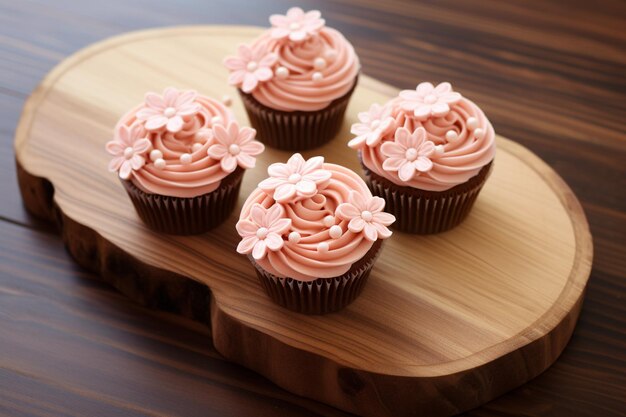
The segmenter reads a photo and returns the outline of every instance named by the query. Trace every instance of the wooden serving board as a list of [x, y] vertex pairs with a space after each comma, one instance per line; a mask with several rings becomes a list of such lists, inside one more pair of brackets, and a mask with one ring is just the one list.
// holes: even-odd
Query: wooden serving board
[[[235, 90], [224, 83], [228, 72], [221, 65], [222, 58], [259, 33], [259, 28], [219, 26], [162, 29], [133, 33], [106, 40], [78, 52], [55, 68], [28, 100], [18, 127], [15, 144], [21, 190], [26, 206], [35, 214], [58, 222], [69, 251], [80, 264], [95, 270], [122, 292], [146, 305], [173, 311], [210, 323], [215, 348], [228, 358], [261, 373], [285, 389], [364, 416], [450, 415], [478, 406], [540, 374], [556, 360], [570, 338], [580, 310], [592, 260], [592, 240], [578, 199], [550, 167], [520, 145], [499, 136], [495, 168], [467, 221], [448, 233], [426, 237], [396, 233], [386, 244], [362, 295], [344, 311], [324, 316], [297, 315], [272, 303], [263, 292], [248, 260], [234, 251], [239, 238], [234, 227], [240, 204], [264, 176], [270, 162], [287, 160], [289, 153], [268, 149], [260, 158], [257, 168], [246, 172], [236, 214], [208, 235], [178, 237], [155, 234], [142, 225], [116, 176], [106, 171], [109, 158], [103, 148], [118, 117], [142, 99], [145, 92], [171, 86], [194, 89], [217, 98], [230, 94], [239, 120], [247, 120]], [[383, 102], [398, 91], [363, 75], [347, 112], [345, 127], [333, 142], [304, 156], [324, 155], [329, 162], [340, 163], [360, 172], [355, 152], [346, 146], [351, 122], [373, 102]]]

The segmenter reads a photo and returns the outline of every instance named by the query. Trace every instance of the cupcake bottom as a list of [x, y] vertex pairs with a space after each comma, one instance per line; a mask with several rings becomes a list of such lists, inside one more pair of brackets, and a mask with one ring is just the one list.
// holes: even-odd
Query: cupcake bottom
[[398, 230], [416, 234], [433, 234], [449, 230], [460, 224], [466, 218], [491, 171], [493, 161], [481, 169], [478, 174], [467, 181], [448, 190], [438, 192], [423, 190], [411, 187], [400, 186], [373, 172], [364, 166], [367, 184], [373, 194], [384, 198], [386, 202], [385, 210], [397, 217], [393, 227]]
[[140, 218], [150, 229], [167, 234], [182, 235], [198, 234], [203, 233], [215, 227], [221, 223], [230, 215], [236, 203], [243, 175], [245, 171], [240, 167], [224, 178], [217, 189], [207, 194], [188, 198], [174, 197], [148, 193], [141, 190], [129, 180], [121, 180]]
[[326, 108], [313, 112], [301, 111], [287, 112], [273, 109], [262, 104], [251, 95], [238, 90], [243, 102], [251, 124], [258, 132], [257, 139], [269, 146], [278, 149], [300, 151], [318, 147], [334, 138], [340, 129], [349, 100], [357, 83], [356, 79], [351, 90], [343, 96], [331, 102]]
[[288, 309], [299, 313], [317, 315], [338, 311], [353, 302], [361, 292], [368, 279], [370, 272], [381, 250], [382, 240], [377, 240], [363, 258], [353, 264], [349, 271], [340, 276], [332, 278], [320, 278], [308, 282], [296, 280], [292, 278], [279, 278], [260, 267], [251, 256], [248, 256], [254, 267], [261, 284], [271, 299], [278, 304]]

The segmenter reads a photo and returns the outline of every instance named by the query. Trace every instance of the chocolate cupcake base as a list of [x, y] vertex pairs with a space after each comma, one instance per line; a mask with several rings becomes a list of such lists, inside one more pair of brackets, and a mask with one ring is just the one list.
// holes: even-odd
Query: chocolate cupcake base
[[235, 171], [224, 178], [217, 189], [209, 193], [194, 197], [186, 198], [174, 197], [148, 193], [141, 190], [129, 180], [121, 180], [140, 218], [149, 228], [162, 233], [178, 235], [187, 235], [204, 233], [222, 223], [231, 213], [237, 201], [242, 178], [245, 171], [239, 166]]
[[238, 90], [243, 102], [251, 124], [257, 131], [257, 139], [270, 147], [283, 150], [301, 151], [318, 147], [334, 138], [340, 129], [349, 100], [357, 83], [356, 79], [351, 90], [343, 96], [331, 102], [326, 108], [313, 112], [301, 111], [287, 112], [273, 109], [262, 104], [251, 95]]
[[412, 187], [399, 186], [369, 170], [364, 166], [367, 184], [374, 195], [384, 198], [386, 202], [385, 210], [397, 217], [393, 227], [398, 230], [416, 234], [433, 234], [449, 230], [460, 224], [467, 216], [471, 210], [479, 193], [490, 173], [493, 162], [490, 162], [480, 170], [478, 174], [467, 181], [448, 190], [437, 192], [417, 189]]
[[319, 315], [338, 311], [353, 302], [361, 292], [368, 279], [370, 272], [381, 250], [382, 241], [377, 240], [363, 258], [354, 264], [349, 271], [339, 277], [329, 278], [320, 278], [316, 280], [307, 282], [289, 278], [279, 278], [260, 267], [251, 256], [248, 256], [254, 267], [261, 284], [271, 299], [278, 304], [290, 310], [300, 313], [312, 315]]

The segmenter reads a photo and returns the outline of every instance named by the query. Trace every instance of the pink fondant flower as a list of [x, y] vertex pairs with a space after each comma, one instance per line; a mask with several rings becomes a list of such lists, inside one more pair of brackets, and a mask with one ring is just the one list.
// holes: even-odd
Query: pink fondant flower
[[424, 120], [430, 117], [438, 117], [445, 116], [450, 110], [450, 105], [458, 103], [462, 98], [461, 94], [453, 91], [450, 83], [446, 82], [441, 83], [435, 87], [430, 82], [423, 82], [418, 85], [415, 90], [403, 90], [399, 94], [402, 99], [400, 105], [402, 109], [414, 112], [414, 117], [420, 120]]
[[239, 128], [238, 122], [232, 121], [225, 127], [219, 123], [213, 126], [213, 140], [216, 142], [208, 148], [207, 153], [211, 158], [219, 160], [223, 170], [230, 173], [234, 171], [238, 165], [245, 169], [249, 169], [255, 167], [256, 158], [253, 157], [258, 155], [264, 151], [264, 145], [254, 139], [257, 131], [248, 127]]
[[392, 232], [387, 227], [395, 221], [395, 217], [392, 215], [383, 211], [385, 204], [385, 200], [379, 197], [365, 197], [361, 194], [353, 190], [349, 192], [348, 202], [340, 204], [336, 209], [335, 216], [348, 221], [348, 230], [354, 233], [358, 233], [362, 232], [367, 240], [372, 241], [379, 239], [385, 239], [391, 236]]
[[412, 133], [407, 129], [403, 127], [396, 130], [395, 136], [395, 140], [383, 143], [381, 147], [381, 151], [387, 158], [383, 163], [383, 169], [387, 171], [397, 171], [400, 179], [405, 182], [410, 180], [417, 174], [430, 171], [433, 165], [430, 158], [435, 152], [435, 145], [427, 139], [426, 131], [423, 127], [419, 127]]
[[105, 147], [108, 153], [114, 156], [108, 166], [109, 171], [113, 172], [118, 171], [120, 178], [126, 180], [130, 178], [132, 172], [140, 169], [145, 165], [145, 159], [144, 155], [151, 147], [151, 142], [145, 137], [145, 133], [141, 124], [135, 123], [130, 128], [125, 125], [121, 125], [117, 130], [115, 139], [107, 143]]
[[293, 7], [288, 10], [286, 15], [275, 14], [270, 16], [270, 22], [273, 26], [271, 36], [276, 39], [282, 39], [288, 37], [290, 41], [298, 42], [302, 41], [315, 34], [324, 26], [325, 20], [321, 18], [321, 14], [318, 10], [313, 10], [305, 13], [300, 7]]
[[162, 96], [156, 93], [147, 93], [145, 97], [145, 107], [137, 112], [137, 119], [145, 122], [145, 129], [152, 131], [159, 130], [165, 127], [167, 131], [174, 133], [179, 132], [182, 128], [184, 123], [184, 119], [195, 115], [200, 110], [200, 106], [194, 101], [198, 93], [191, 90], [182, 92], [172, 87], [168, 87], [164, 91]]
[[330, 171], [323, 169], [324, 158], [320, 156], [311, 158], [305, 161], [301, 154], [297, 153], [290, 158], [286, 164], [280, 163], [271, 164], [268, 168], [268, 174], [271, 176], [259, 183], [259, 188], [268, 193], [273, 193], [273, 198], [278, 202], [284, 202], [296, 197], [311, 197], [317, 194], [318, 186], [329, 180], [332, 175]]
[[239, 235], [244, 239], [238, 244], [237, 251], [242, 254], [247, 254], [251, 253], [254, 259], [259, 260], [265, 257], [267, 250], [274, 251], [280, 250], [284, 246], [284, 241], [282, 235], [290, 229], [292, 220], [284, 217], [285, 211], [281, 204], [275, 204], [268, 209], [257, 203], [252, 206], [250, 213], [250, 220], [242, 219], [235, 225]]
[[391, 106], [381, 106], [378, 103], [372, 104], [368, 112], [362, 112], [357, 115], [361, 123], [354, 123], [351, 128], [351, 133], [358, 136], [349, 141], [348, 146], [355, 149], [361, 148], [365, 144], [371, 147], [378, 145], [384, 135], [391, 132], [395, 126], [395, 121], [391, 114]]
[[244, 44], [238, 47], [238, 56], [231, 56], [224, 59], [224, 65], [230, 70], [230, 74], [228, 78], [228, 83], [241, 88], [243, 92], [248, 93], [252, 92], [257, 86], [259, 82], [264, 82], [270, 80], [273, 76], [272, 66], [277, 62], [278, 58], [277, 53], [269, 52], [262, 45], [252, 48]]

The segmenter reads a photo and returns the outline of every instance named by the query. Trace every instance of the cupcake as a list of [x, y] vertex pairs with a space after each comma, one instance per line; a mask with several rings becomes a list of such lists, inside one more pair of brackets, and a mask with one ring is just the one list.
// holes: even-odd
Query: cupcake
[[272, 147], [285, 150], [303, 150], [317, 147], [331, 140], [340, 128], [348, 102], [356, 85], [360, 64], [353, 47], [338, 30], [326, 27], [319, 11], [314, 10], [305, 13], [302, 9], [295, 7], [288, 10], [287, 15], [271, 15], [270, 20], [272, 27], [248, 45], [239, 45], [237, 56], [227, 57], [223, 62], [230, 72], [228, 83], [237, 87], [252, 125], [258, 131], [260, 140]]
[[194, 91], [182, 91], [169, 87], [162, 94], [147, 93], [144, 102], [131, 110], [122, 117], [114, 129], [114, 139], [106, 144], [106, 149], [113, 157], [108, 167], [111, 172], [117, 172], [139, 216], [148, 227], [159, 232], [184, 235], [202, 233], [220, 224], [232, 211], [236, 202], [244, 170], [255, 167], [255, 157], [264, 150], [264, 145], [254, 139], [256, 131], [248, 127], [239, 127], [231, 111], [221, 103], [211, 98], [199, 95]]
[[236, 228], [242, 239], [237, 248], [238, 252], [248, 256], [264, 289], [273, 301], [291, 310], [308, 314], [323, 314], [339, 310], [349, 304], [359, 295], [380, 252], [383, 239], [391, 237], [391, 232], [387, 227], [395, 221], [394, 217], [383, 211], [385, 204], [383, 199], [373, 196], [361, 178], [351, 170], [335, 164], [325, 163], [323, 157], [315, 157], [305, 161], [300, 154], [294, 154], [286, 164], [274, 163], [268, 167], [269, 177], [261, 182], [244, 203]]
[[384, 105], [373, 104], [368, 112], [358, 113], [360, 123], [353, 124], [351, 131], [355, 136], [347, 145], [358, 150], [368, 185], [374, 194], [383, 197], [386, 202], [386, 210], [397, 218], [396, 228], [403, 231], [420, 234], [438, 233], [455, 227], [466, 218], [490, 172], [495, 153], [495, 135], [493, 127], [481, 109], [475, 104], [454, 91], [449, 83], [445, 82], [435, 86], [430, 83], [420, 83], [415, 90], [406, 90]]

